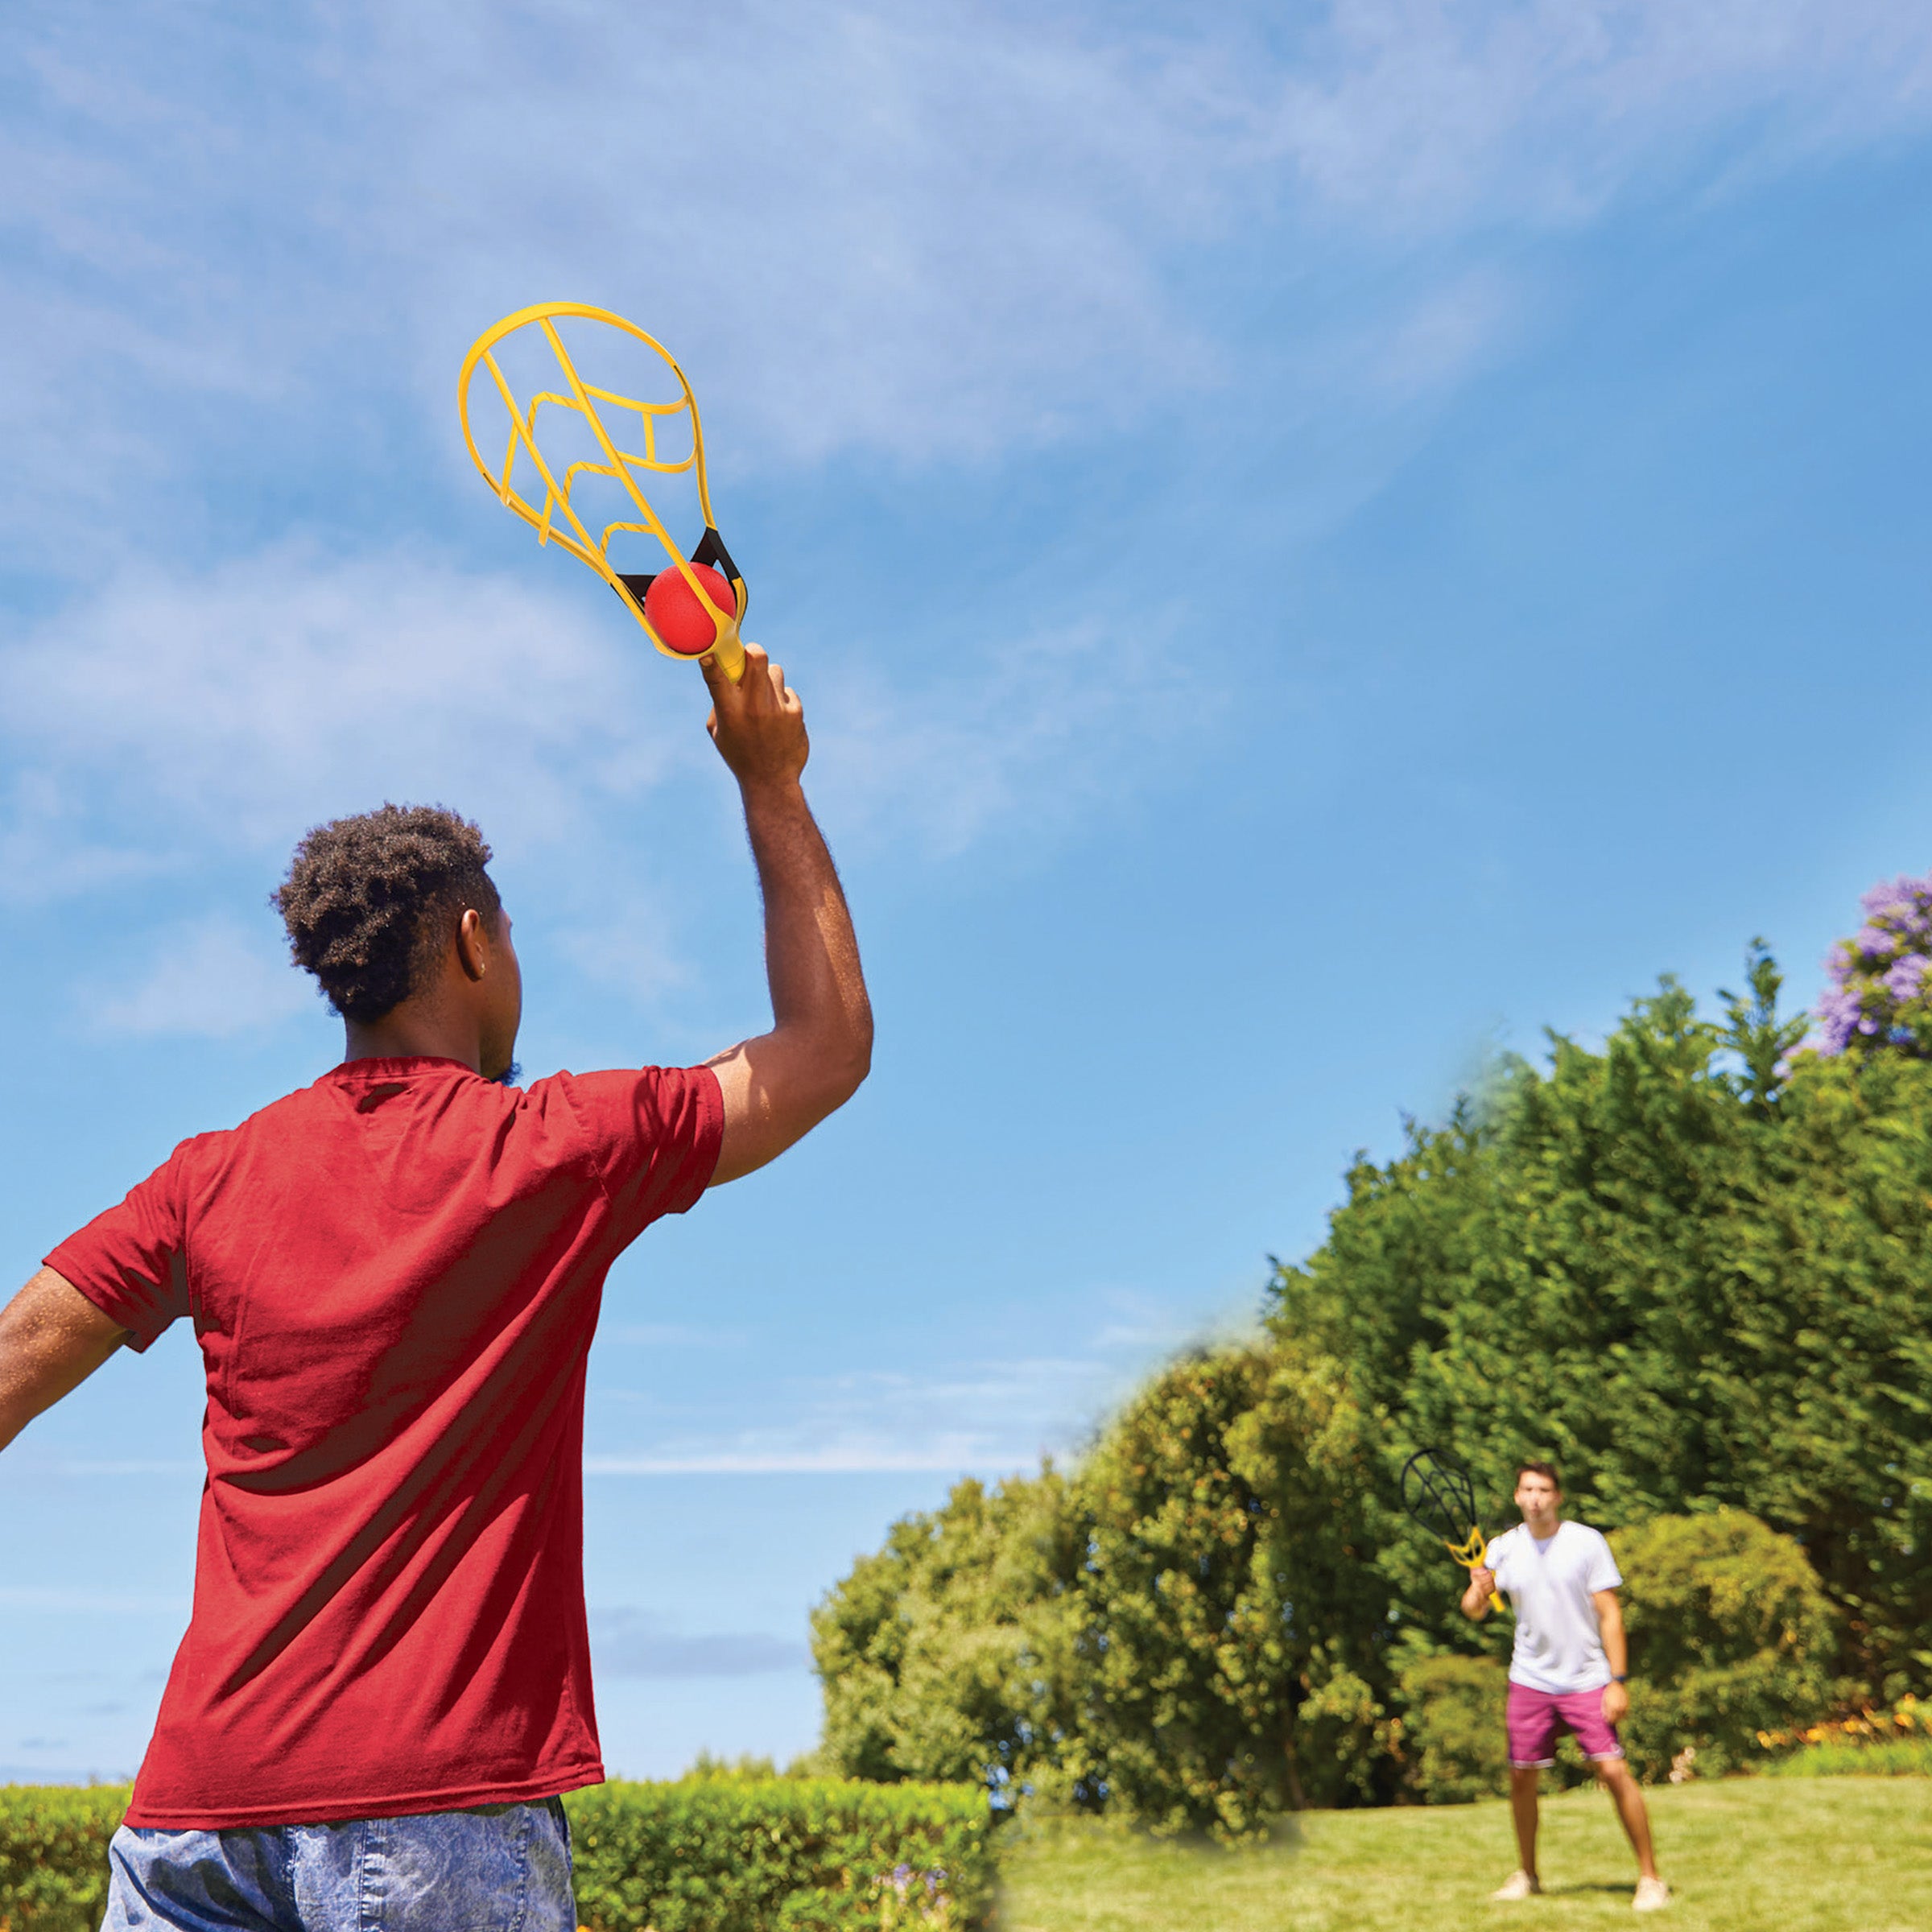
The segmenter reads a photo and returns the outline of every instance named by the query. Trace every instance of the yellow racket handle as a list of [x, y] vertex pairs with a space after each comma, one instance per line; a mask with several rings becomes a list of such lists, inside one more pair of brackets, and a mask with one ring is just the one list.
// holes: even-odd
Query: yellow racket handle
[[730, 682], [735, 684], [742, 681], [746, 662], [744, 644], [733, 625], [726, 634], [717, 640], [708, 652], [698, 654], [716, 656]]
[[[1461, 1546], [1445, 1541], [1445, 1547], [1459, 1564], [1472, 1571], [1486, 1563], [1487, 1543], [1479, 1527], [1472, 1527], [1470, 1536]], [[1505, 1612], [1508, 1607], [1498, 1592], [1492, 1589], [1489, 1593], [1490, 1605], [1499, 1612]]]

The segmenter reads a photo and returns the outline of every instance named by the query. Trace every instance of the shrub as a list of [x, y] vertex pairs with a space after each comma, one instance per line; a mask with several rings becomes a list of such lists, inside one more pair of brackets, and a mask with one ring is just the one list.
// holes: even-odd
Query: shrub
[[1897, 1738], [1855, 1744], [1840, 1741], [1810, 1745], [1765, 1767], [1766, 1773], [1773, 1776], [1932, 1776], [1932, 1737]]
[[907, 1517], [893, 1526], [883, 1550], [861, 1560], [813, 1612], [811, 1643], [826, 1706], [817, 1765], [833, 1775], [877, 1781], [982, 1781], [997, 1807], [1008, 1808], [1022, 1793], [1046, 1788], [1074, 1794], [1084, 1765], [1062, 1764], [1062, 1745], [1075, 1727], [1067, 1594], [1080, 1567], [1087, 1538], [1064, 1479], [1048, 1464], [1036, 1479], [1014, 1478], [989, 1492], [972, 1479], [956, 1484], [941, 1510]]
[[979, 1924], [991, 1900], [990, 1815], [984, 1793], [972, 1786], [905, 1784], [887, 1786], [833, 1780], [696, 1781], [674, 1785], [627, 1782], [589, 1788], [566, 1799], [574, 1834], [579, 1918], [597, 1932], [845, 1932], [912, 1926], [959, 1929]]
[[0, 1928], [7, 1932], [93, 1932], [105, 1909], [108, 1875], [106, 1845], [126, 1810], [130, 1790], [118, 1785], [74, 1788], [31, 1785], [0, 1786]]
[[1932, 1775], [1932, 1704], [1908, 1693], [1887, 1711], [1863, 1709], [1812, 1725], [1759, 1732], [1757, 1742], [1768, 1752], [1780, 1753], [1764, 1769], [1775, 1775]]
[[1704, 1514], [1660, 1517], [1617, 1538], [1633, 1665], [1630, 1715], [1623, 1729], [1624, 1746], [1640, 1775], [1651, 1779], [1668, 1774], [1674, 1759], [1708, 1776], [1740, 1767], [1761, 1756], [1759, 1734], [1811, 1719], [1829, 1704], [1835, 1634], [1833, 1612], [1804, 1551], [1796, 1542], [1741, 1510], [1722, 1509]]
[[[982, 1922], [992, 1898], [991, 1820], [984, 1794], [972, 1786], [868, 1785], [832, 1780], [754, 1780], [741, 1777], [667, 1784], [605, 1784], [566, 1798], [573, 1833], [579, 1918], [594, 1932], [962, 1932]], [[0, 1932], [86, 1932], [98, 1923], [106, 1894], [106, 1845], [128, 1802], [126, 1789], [0, 1788]]]
[[1407, 1707], [1402, 1734], [1409, 1758], [1409, 1783], [1427, 1804], [1456, 1803], [1500, 1793], [1507, 1787], [1508, 1755], [1504, 1718], [1508, 1675], [1504, 1666], [1492, 1658], [1443, 1654], [1422, 1658], [1401, 1672], [1400, 1692]]
[[1107, 1802], [1158, 1833], [1207, 1831], [1228, 1840], [1257, 1834], [1277, 1810], [1386, 1798], [1394, 1785], [1385, 1711], [1388, 1597], [1368, 1558], [1389, 1522], [1374, 1494], [1376, 1432], [1331, 1360], [1285, 1345], [1207, 1349], [1166, 1366], [1121, 1410], [1080, 1472], [1077, 1486], [1090, 1524], [1086, 1562], [1077, 1579], [1081, 1732], [1105, 1777]]

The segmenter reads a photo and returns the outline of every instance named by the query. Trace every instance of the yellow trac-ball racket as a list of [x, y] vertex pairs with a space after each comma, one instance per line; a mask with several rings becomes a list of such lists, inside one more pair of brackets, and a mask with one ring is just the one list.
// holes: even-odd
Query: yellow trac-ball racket
[[[485, 331], [466, 354], [459, 379], [459, 409], [472, 460], [502, 502], [537, 530], [540, 543], [555, 543], [585, 563], [616, 590], [660, 652], [687, 660], [712, 651], [735, 683], [745, 663], [739, 629], [749, 602], [745, 582], [720, 536], [710, 505], [700, 416], [689, 383], [675, 359], [650, 335], [613, 312], [584, 304], [548, 302], [517, 311]], [[674, 540], [644, 487], [647, 479], [661, 492], [686, 476], [694, 484], [704, 533], [687, 555]], [[508, 417], [502, 457], [495, 469], [480, 448], [472, 411], [473, 390], [498, 397]], [[636, 366], [641, 348], [646, 369], [663, 382], [663, 399], [638, 399], [579, 373], [579, 360], [595, 375]], [[611, 558], [612, 539], [630, 535], [655, 539], [670, 563], [663, 571], [621, 571]], [[559, 321], [597, 325], [593, 332], [573, 332], [577, 358], [565, 348]], [[520, 402], [512, 376], [524, 377], [527, 402]]]
[[[1472, 1571], [1486, 1563], [1487, 1542], [1478, 1524], [1472, 1481], [1467, 1470], [1440, 1451], [1426, 1448], [1412, 1457], [1402, 1470], [1401, 1482], [1403, 1505], [1414, 1519], [1441, 1542], [1455, 1562]], [[1490, 1594], [1491, 1606], [1501, 1612], [1507, 1606], [1493, 1589]]]

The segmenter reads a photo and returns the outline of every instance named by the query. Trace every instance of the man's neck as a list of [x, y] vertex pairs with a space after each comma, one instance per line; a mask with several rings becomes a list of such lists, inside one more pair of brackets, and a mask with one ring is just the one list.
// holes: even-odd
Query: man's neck
[[473, 1020], [465, 1024], [466, 1016], [411, 1001], [405, 1003], [371, 1023], [345, 1022], [345, 1060], [420, 1057], [441, 1058], [458, 1061], [481, 1073], [481, 1041]]
[[1560, 1525], [1560, 1517], [1553, 1513], [1546, 1517], [1524, 1517], [1524, 1525], [1534, 1539], [1539, 1542], [1546, 1541], [1556, 1533]]

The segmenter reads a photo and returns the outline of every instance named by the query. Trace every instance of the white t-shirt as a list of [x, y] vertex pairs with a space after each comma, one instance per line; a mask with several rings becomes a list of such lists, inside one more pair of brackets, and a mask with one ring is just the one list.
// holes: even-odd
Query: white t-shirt
[[1496, 1572], [1497, 1590], [1511, 1599], [1517, 1620], [1509, 1681], [1558, 1695], [1599, 1688], [1610, 1682], [1611, 1674], [1603, 1648], [1592, 1597], [1595, 1591], [1617, 1587], [1623, 1580], [1604, 1536], [1575, 1521], [1560, 1521], [1553, 1536], [1539, 1542], [1521, 1525], [1488, 1543], [1487, 1563]]

